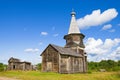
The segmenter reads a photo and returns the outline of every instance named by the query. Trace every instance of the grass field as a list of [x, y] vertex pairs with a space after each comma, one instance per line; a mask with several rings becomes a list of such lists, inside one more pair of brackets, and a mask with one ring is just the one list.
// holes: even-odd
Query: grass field
[[89, 74], [88, 73], [84, 74], [65, 74], [51, 73], [44, 73], [37, 71], [7, 71], [5, 72], [0, 72], [0, 76], [2, 77], [6, 77], [15, 78], [22, 80], [120, 80], [120, 72], [93, 72]]

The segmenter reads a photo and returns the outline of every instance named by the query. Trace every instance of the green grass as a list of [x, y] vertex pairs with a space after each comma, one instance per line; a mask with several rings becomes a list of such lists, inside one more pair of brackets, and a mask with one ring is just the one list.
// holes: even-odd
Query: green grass
[[120, 72], [93, 72], [89, 74], [85, 73], [87, 74], [65, 74], [51, 73], [44, 73], [37, 71], [8, 71], [4, 72], [0, 72], [0, 76], [5, 77], [16, 78], [22, 80], [120, 80]]

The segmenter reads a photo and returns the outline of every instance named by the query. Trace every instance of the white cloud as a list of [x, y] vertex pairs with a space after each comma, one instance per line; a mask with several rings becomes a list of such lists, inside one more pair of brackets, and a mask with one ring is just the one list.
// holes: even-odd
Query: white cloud
[[106, 24], [108, 25], [104, 25], [102, 29], [102, 30], [106, 30], [112, 28], [112, 25], [110, 24]]
[[39, 52], [39, 49], [35, 48], [36, 49], [30, 48], [23, 50], [28, 53], [35, 53]]
[[88, 54], [101, 54], [108, 53], [112, 48], [116, 46], [120, 43], [120, 39], [118, 38], [113, 39], [115, 40], [109, 39], [105, 39], [107, 40], [103, 41], [100, 39], [95, 40], [94, 38], [88, 38], [85, 44], [86, 47], [85, 50]]
[[60, 34], [55, 34], [52, 36], [56, 37]]
[[120, 48], [119, 46], [116, 50], [116, 54], [120, 54]]
[[100, 25], [112, 20], [113, 19], [118, 15], [118, 13], [115, 8], [110, 8], [112, 9], [105, 10], [102, 14], [100, 9], [98, 10], [94, 10], [92, 13], [92, 14], [87, 15], [84, 17], [77, 20], [78, 25], [80, 28], [81, 29], [90, 28], [88, 27], [96, 26]]
[[119, 46], [109, 55], [108, 56], [109, 59], [118, 60], [117, 58], [119, 58], [120, 60], [120, 46]]
[[45, 36], [49, 34], [46, 32], [40, 32], [42, 33], [40, 34]]
[[[102, 48], [100, 48], [103, 45], [103, 41], [101, 39], [96, 40], [94, 38], [88, 38], [88, 40], [86, 41], [86, 44], [85, 44], [86, 48], [85, 49], [86, 52], [89, 54], [101, 54], [101, 51], [103, 51]], [[103, 53], [103, 52], [102, 52]]]
[[[86, 45], [85, 51], [87, 52], [88, 56], [88, 60], [91, 61], [99, 61], [103, 59], [116, 59], [116, 56], [117, 58], [119, 53], [119, 59], [120, 57], [120, 38], [116, 38], [112, 40], [113, 39], [107, 39], [104, 41], [103, 41], [100, 39], [89, 38], [86, 40], [85, 47]], [[112, 57], [115, 56], [114, 58]]]

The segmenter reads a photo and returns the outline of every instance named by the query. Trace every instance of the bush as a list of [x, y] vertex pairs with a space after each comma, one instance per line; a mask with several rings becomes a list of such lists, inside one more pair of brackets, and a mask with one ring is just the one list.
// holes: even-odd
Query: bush
[[91, 74], [92, 74], [92, 70], [91, 72], [90, 70], [86, 73]]
[[113, 67], [112, 70], [113, 71], [119, 71], [120, 70], [120, 66], [115, 66], [117, 67]]

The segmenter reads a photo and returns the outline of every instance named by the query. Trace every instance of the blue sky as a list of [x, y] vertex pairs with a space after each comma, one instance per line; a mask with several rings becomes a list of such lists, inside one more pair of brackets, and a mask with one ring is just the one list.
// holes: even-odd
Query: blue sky
[[70, 14], [73, 8], [76, 13], [76, 18], [81, 32], [86, 35], [84, 42], [86, 46], [86, 49], [85, 49], [88, 54], [88, 60], [91, 61], [99, 61], [103, 59], [107, 59], [120, 60], [120, 9], [119, 0], [88, 0], [36, 0], [0, 0], [0, 62], [7, 64], [7, 60], [11, 57], [19, 58], [20, 59], [24, 61], [29, 61], [33, 63], [33, 64], [40, 63], [41, 61], [41, 57], [39, 56], [43, 50], [47, 47], [47, 45], [51, 43], [56, 45], [63, 46], [65, 45], [65, 41], [62, 37], [68, 33], [71, 17]]

